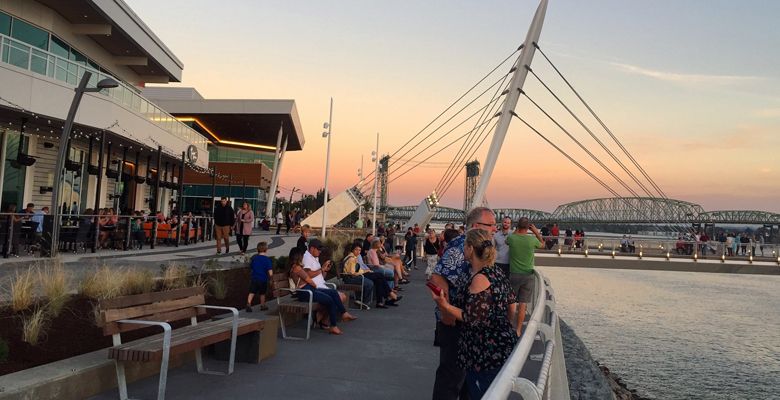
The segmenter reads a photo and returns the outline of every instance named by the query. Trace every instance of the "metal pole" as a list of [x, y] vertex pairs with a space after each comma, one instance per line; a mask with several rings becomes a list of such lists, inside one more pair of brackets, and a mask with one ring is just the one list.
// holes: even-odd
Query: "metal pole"
[[212, 181], [212, 192], [211, 190], [212, 196], [212, 202], [211, 215], [213, 216], [215, 208], [215, 204], [216, 200], [215, 201], [216, 193], [216, 179], [217, 173], [216, 175], [216, 170], [215, 167], [212, 171], [211, 175]]
[[155, 215], [159, 211], [159, 202], [160, 198], [159, 194], [160, 188], [160, 181], [162, 177], [161, 171], [162, 165], [162, 146], [158, 146], [158, 153], [156, 175], [155, 184], [154, 203], [154, 207], [152, 211]]
[[51, 257], [56, 257], [58, 250], [60, 223], [60, 211], [59, 207], [60, 193], [60, 188], [65, 161], [68, 151], [68, 144], [75, 117], [77, 111], [87, 85], [92, 74], [88, 71], [85, 71], [78, 86], [75, 90], [75, 94], [70, 107], [63, 129], [62, 135], [60, 139], [60, 146], [54, 172], [55, 174], [52, 190], [51, 208], [53, 223], [51, 235], [51, 249], [50, 253]]
[[[178, 213], [178, 233], [176, 239], [176, 247], [179, 247], [180, 238], [184, 225], [182, 220], [183, 210], [183, 174], [184, 164], [186, 161], [186, 152], [182, 152], [182, 156], [181, 163], [179, 166], [178, 185], [178, 203], [177, 207]], [[189, 220], [186, 233], [185, 244], [187, 244], [189, 237], [189, 230], [192, 222]]]
[[[270, 219], [273, 218], [273, 199], [276, 197], [275, 194], [277, 187], [279, 171], [278, 166], [280, 163], [280, 152], [284, 152], [281, 148], [283, 133], [283, 123], [281, 123], [277, 139], [276, 148], [274, 159], [272, 177], [271, 186], [268, 193], [273, 195], [272, 196], [267, 203], [265, 213], [266, 217]], [[285, 141], [285, 148], [286, 146], [286, 139]]]
[[3, 192], [4, 184], [5, 165], [7, 156], [7, 141], [8, 135], [7, 130], [3, 130], [0, 137], [0, 201]]
[[154, 213], [152, 227], [150, 247], [152, 249], [154, 249], [156, 244], [157, 236], [158, 220], [156, 214], [159, 210], [158, 205], [160, 197], [159, 195], [160, 187], [162, 160], [162, 146], [158, 146], [158, 153], [156, 175], [155, 183], [154, 204], [154, 209], [150, 212]]
[[379, 177], [378, 173], [379, 159], [379, 133], [377, 132], [376, 148], [375, 153], [374, 159], [375, 163], [374, 180], [375, 180], [374, 185], [373, 209], [372, 226], [372, 234], [376, 237], [377, 227], [376, 229], [377, 221], [377, 213], [378, 183]]
[[[117, 180], [120, 183], [124, 185], [125, 183], [124, 175], [125, 165], [127, 154], [128, 148], [124, 146], [123, 150], [123, 154], [122, 159], [117, 169], [118, 173]], [[120, 210], [121, 200], [121, 191], [117, 201], [117, 215], [127, 210]], [[123, 186], [122, 191], [125, 191]], [[117, 191], [115, 189], [115, 196]]]
[[526, 66], [530, 66], [536, 49], [535, 44], [538, 42], [546, 11], [548, 0], [541, 0], [527, 34], [519, 60], [510, 85], [509, 90], [498, 121], [485, 162], [481, 178], [472, 201], [471, 208], [481, 206], [493, 171], [516, 106], [525, 80], [528, 73]]
[[329, 172], [330, 150], [331, 139], [332, 125], [333, 103], [333, 97], [330, 100], [330, 106], [327, 135], [326, 165], [325, 174], [324, 190], [322, 214], [322, 238], [324, 239], [326, 235], [327, 214], [328, 192], [328, 176]]
[[231, 192], [232, 190], [232, 174], [229, 174], [228, 177], [228, 193], [227, 198], [228, 196], [228, 202], [230, 203], [231, 207], [234, 207], [234, 205], [231, 200], [232, 200]]
[[[101, 136], [100, 145], [98, 156], [98, 169], [96, 179], [96, 191], [95, 204], [93, 212], [96, 217], [99, 213], [100, 203], [102, 185], [103, 165], [103, 154], [105, 150], [107, 132], [104, 131]], [[93, 253], [96, 251], [97, 244], [99, 240], [99, 230], [98, 221], [96, 218], [93, 225], [94, 227], [94, 241], [91, 249]]]

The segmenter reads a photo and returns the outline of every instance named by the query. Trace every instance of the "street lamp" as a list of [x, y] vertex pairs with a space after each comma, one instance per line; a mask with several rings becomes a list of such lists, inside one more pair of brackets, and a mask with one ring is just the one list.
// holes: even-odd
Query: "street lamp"
[[[360, 169], [359, 167], [357, 171], [357, 175], [359, 178], [359, 182], [358, 187], [361, 189], [364, 181], [363, 166], [363, 155], [361, 155], [361, 160]], [[362, 222], [362, 215], [363, 201], [361, 196], [360, 202], [358, 208], [358, 220]]]
[[78, 86], [75, 89], [75, 93], [63, 128], [55, 171], [56, 175], [52, 187], [52, 213], [53, 223], [51, 237], [51, 247], [50, 256], [56, 256], [58, 249], [58, 239], [60, 227], [60, 186], [65, 160], [67, 156], [69, 139], [76, 113], [80, 104], [84, 93], [98, 92], [104, 89], [115, 88], [119, 85], [114, 79], [108, 78], [100, 80], [95, 88], [86, 88], [92, 73], [85, 71]]
[[332, 122], [333, 104], [333, 100], [331, 97], [330, 102], [329, 121], [323, 124], [323, 128], [327, 130], [322, 133], [322, 137], [327, 139], [326, 162], [324, 190], [322, 213], [322, 239], [324, 239], [326, 234], [327, 213], [328, 191], [328, 180], [329, 168], [330, 152], [331, 132]]
[[376, 150], [372, 152], [372, 160], [375, 164], [374, 179], [374, 190], [373, 203], [372, 234], [376, 237], [377, 229], [377, 215], [376, 217], [377, 209], [378, 172], [379, 162], [378, 155], [379, 137], [379, 133], [377, 132]]

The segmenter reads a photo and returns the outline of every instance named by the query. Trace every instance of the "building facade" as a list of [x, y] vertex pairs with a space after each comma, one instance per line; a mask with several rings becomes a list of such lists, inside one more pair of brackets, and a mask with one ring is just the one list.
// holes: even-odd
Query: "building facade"
[[224, 196], [237, 206], [244, 201], [248, 202], [258, 217], [266, 215], [269, 198], [274, 198], [269, 193], [276, 190], [271, 187], [280, 172], [285, 151], [301, 151], [305, 142], [294, 100], [232, 99], [205, 99], [194, 88], [150, 87], [145, 89], [144, 93], [181, 122], [198, 132], [208, 141], [208, 168], [187, 168], [184, 173], [183, 210], [208, 214], [212, 211], [215, 201]]
[[[56, 205], [68, 213], [82, 213], [89, 209], [112, 207], [124, 215], [136, 210], [169, 212], [176, 194], [184, 163], [195, 168], [207, 168], [209, 140], [192, 127], [176, 118], [142, 94], [142, 89], [149, 83], [180, 82], [183, 64], [122, 0], [37, 0], [5, 0], [0, 3], [0, 168], [2, 211], [18, 210], [28, 203], [35, 203], [36, 209], [52, 205], [52, 186], [55, 179], [61, 179], [61, 204]], [[89, 86], [94, 87], [103, 78], [112, 78], [119, 83], [118, 87], [84, 95], [68, 144], [60, 140], [65, 119], [77, 85], [85, 73], [90, 73]], [[68, 146], [65, 170], [59, 173], [54, 170], [60, 146]]]

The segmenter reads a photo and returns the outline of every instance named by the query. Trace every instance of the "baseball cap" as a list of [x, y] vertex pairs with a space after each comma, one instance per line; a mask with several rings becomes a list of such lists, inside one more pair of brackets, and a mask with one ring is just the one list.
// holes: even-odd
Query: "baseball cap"
[[309, 245], [310, 249], [312, 247], [319, 249], [317, 250], [321, 250], [323, 246], [320, 240], [316, 239], [312, 239], [309, 241]]

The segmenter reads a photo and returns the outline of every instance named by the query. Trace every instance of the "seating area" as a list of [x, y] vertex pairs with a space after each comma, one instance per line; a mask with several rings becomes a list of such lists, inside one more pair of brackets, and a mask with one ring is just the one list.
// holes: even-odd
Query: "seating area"
[[[346, 334], [339, 336], [328, 335], [324, 330], [312, 329], [309, 341], [293, 340], [278, 340], [275, 356], [257, 364], [237, 364], [234, 373], [228, 377], [193, 374], [195, 368], [190, 364], [168, 371], [167, 399], [252, 398], [275, 399], [306, 398], [322, 398], [323, 394], [339, 398], [406, 399], [429, 399], [438, 361], [439, 349], [433, 346], [434, 317], [429, 294], [424, 285], [424, 275], [419, 271], [413, 271], [412, 283], [405, 285], [407, 298], [397, 313], [386, 310], [355, 311], [360, 318], [345, 325]], [[150, 377], [128, 385], [132, 395], [139, 398], [151, 398], [157, 395], [158, 377]], [[285, 310], [305, 304], [284, 295], [280, 303]], [[305, 322], [288, 319], [287, 331], [303, 332]], [[116, 399], [116, 389], [99, 394], [94, 399]], [[264, 316], [278, 315], [276, 300], [268, 303], [271, 308]], [[392, 379], [387, 379], [387, 371], [392, 371]]]
[[[237, 339], [239, 335], [262, 331], [264, 322], [260, 320], [240, 318], [236, 308], [205, 305], [205, 289], [201, 287], [190, 288], [120, 297], [100, 302], [100, 319], [104, 334], [112, 336], [114, 346], [108, 349], [108, 358], [115, 360], [117, 380], [120, 399], [124, 400], [128, 398], [127, 383], [125, 373], [125, 365], [130, 362], [160, 362], [160, 369], [157, 398], [164, 399], [166, 390], [168, 366], [171, 356], [188, 352], [195, 352], [196, 365], [198, 373], [228, 375], [233, 374]], [[201, 348], [230, 339], [230, 354], [226, 372], [218, 372], [205, 369], [201, 352]], [[163, 333], [127, 343], [122, 343], [120, 334], [151, 326], [162, 328]], [[232, 318], [216, 320], [204, 320], [207, 308], [232, 312]], [[190, 324], [173, 330], [171, 326], [179, 320]]]

